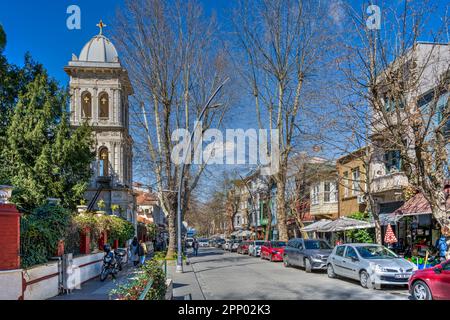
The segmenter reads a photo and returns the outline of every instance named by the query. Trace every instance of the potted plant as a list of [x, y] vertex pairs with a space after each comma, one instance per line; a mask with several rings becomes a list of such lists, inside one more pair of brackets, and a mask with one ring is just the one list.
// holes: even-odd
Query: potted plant
[[100, 215], [107, 213], [104, 210], [106, 206], [105, 201], [102, 199], [97, 202], [97, 207], [101, 210], [97, 211], [97, 214]]
[[81, 199], [80, 201], [80, 205], [77, 206], [77, 210], [79, 214], [81, 214], [87, 211], [88, 206], [85, 204], [87, 203], [86, 199]]
[[116, 204], [113, 204], [111, 207], [111, 209], [114, 215], [118, 216], [119, 214], [118, 215], [120, 208], [120, 206]]

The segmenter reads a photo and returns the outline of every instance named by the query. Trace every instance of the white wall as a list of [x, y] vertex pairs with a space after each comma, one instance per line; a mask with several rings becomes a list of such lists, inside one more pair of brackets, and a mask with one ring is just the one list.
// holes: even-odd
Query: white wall
[[0, 271], [0, 300], [18, 300], [22, 293], [22, 272], [21, 268], [16, 270]]
[[[22, 275], [27, 283], [23, 296], [24, 300], [43, 300], [51, 298], [59, 294], [59, 277], [58, 262], [52, 262], [25, 270], [0, 271], [0, 300], [18, 300], [22, 295]], [[87, 281], [98, 276], [101, 271], [103, 257], [104, 253], [100, 253], [81, 256], [73, 259], [73, 266], [76, 271], [76, 281], [77, 287]]]

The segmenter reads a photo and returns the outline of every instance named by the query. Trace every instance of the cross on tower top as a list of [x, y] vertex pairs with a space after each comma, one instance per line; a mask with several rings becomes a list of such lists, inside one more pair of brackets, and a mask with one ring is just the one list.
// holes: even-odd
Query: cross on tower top
[[103, 22], [101, 19], [100, 22], [95, 26], [99, 27], [100, 31], [99, 30], [99, 35], [102, 35], [103, 33], [103, 28], [107, 27], [107, 25], [103, 23]]

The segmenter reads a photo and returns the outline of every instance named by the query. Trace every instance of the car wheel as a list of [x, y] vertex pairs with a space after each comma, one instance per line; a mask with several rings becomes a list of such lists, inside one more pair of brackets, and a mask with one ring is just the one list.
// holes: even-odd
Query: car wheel
[[415, 301], [416, 300], [432, 300], [432, 295], [430, 290], [426, 283], [420, 280], [418, 280], [413, 284], [412, 291], [412, 295]]
[[329, 278], [336, 278], [336, 273], [335, 275], [334, 269], [332, 265], [333, 264], [328, 264], [327, 269], [327, 274]]
[[291, 267], [290, 266], [288, 259], [289, 259], [287, 255], [285, 255], [283, 259], [283, 263], [284, 267], [289, 268], [287, 267]]
[[308, 257], [307, 259], [305, 259], [304, 263], [305, 267], [305, 271], [308, 273], [311, 273], [312, 271], [312, 266], [311, 261]]
[[368, 288], [370, 279], [369, 274], [365, 271], [363, 270], [360, 274], [360, 283], [363, 288]]
[[270, 261], [273, 262], [274, 262], [272, 253], [270, 256]]

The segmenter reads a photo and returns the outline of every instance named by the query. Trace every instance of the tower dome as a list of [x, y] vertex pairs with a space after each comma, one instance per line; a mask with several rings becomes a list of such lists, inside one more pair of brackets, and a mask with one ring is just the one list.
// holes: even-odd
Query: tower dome
[[79, 61], [98, 62], [118, 62], [118, 54], [116, 49], [110, 40], [101, 34], [100, 34], [93, 37], [84, 47], [81, 52], [79, 57]]
[[100, 28], [100, 33], [92, 38], [84, 47], [81, 52], [79, 57], [79, 61], [96, 62], [104, 62], [108, 63], [113, 62], [119, 62], [117, 50], [110, 40], [103, 35], [103, 28], [107, 26], [100, 20], [99, 24], [96, 25]]

